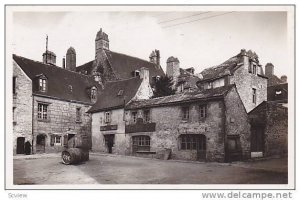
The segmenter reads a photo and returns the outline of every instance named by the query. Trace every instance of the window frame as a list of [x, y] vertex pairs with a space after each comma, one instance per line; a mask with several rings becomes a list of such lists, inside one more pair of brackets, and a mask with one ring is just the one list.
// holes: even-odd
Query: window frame
[[91, 90], [91, 100], [97, 100], [97, 88], [96, 87], [92, 87]]
[[189, 120], [190, 116], [190, 106], [182, 106], [182, 120]]
[[111, 117], [111, 113], [112, 115], [111, 111], [105, 111], [104, 116], [104, 122], [107, 124], [111, 123], [111, 119], [112, 121]]
[[44, 77], [39, 77], [38, 82], [38, 87], [40, 92], [46, 92], [47, 90], [47, 79]]
[[62, 138], [64, 138], [60, 135], [51, 135], [50, 144], [50, 146], [62, 146], [63, 142], [62, 144]]
[[81, 107], [76, 107], [76, 122], [81, 122]]
[[150, 123], [151, 122], [151, 118], [150, 109], [147, 109], [143, 110], [143, 117], [144, 123]]
[[136, 111], [131, 111], [131, 115], [132, 121], [133, 123], [137, 123], [137, 118], [138, 112]]
[[252, 103], [256, 104], [257, 100], [257, 89], [256, 88], [252, 88]]
[[16, 95], [16, 87], [17, 83], [16, 85], [17, 81], [17, 77], [15, 76], [13, 76], [13, 95]]
[[48, 121], [50, 120], [49, 111], [49, 104], [40, 102], [38, 102], [37, 111], [37, 119], [40, 121]]
[[[199, 120], [202, 120], [206, 118], [207, 116], [207, 105], [205, 104], [200, 104], [198, 107], [199, 116]], [[203, 113], [203, 114], [200, 113], [204, 112]]]

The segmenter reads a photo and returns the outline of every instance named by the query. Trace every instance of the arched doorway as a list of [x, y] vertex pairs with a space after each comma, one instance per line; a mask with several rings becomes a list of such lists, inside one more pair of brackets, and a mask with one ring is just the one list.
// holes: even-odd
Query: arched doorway
[[18, 137], [17, 140], [17, 144], [16, 153], [19, 154], [24, 154], [24, 149], [25, 141], [25, 137]]
[[44, 134], [39, 134], [38, 136], [37, 134], [36, 143], [36, 153], [45, 153], [45, 149], [46, 137]]

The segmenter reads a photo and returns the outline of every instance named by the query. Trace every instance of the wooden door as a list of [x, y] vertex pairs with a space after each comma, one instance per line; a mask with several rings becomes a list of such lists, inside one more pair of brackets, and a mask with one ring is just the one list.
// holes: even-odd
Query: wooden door
[[25, 143], [25, 137], [18, 137], [17, 140], [17, 148], [16, 153], [19, 154], [24, 154], [25, 153], [24, 149], [25, 145], [24, 147]]

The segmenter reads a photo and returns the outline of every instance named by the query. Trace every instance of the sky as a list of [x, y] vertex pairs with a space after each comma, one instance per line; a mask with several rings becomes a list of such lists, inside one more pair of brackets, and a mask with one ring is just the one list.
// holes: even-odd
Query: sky
[[227, 11], [202, 11], [152, 12], [63, 12], [13, 12], [13, 34], [12, 49], [15, 54], [42, 62], [42, 55], [46, 47], [46, 34], [49, 38], [48, 49], [54, 52], [57, 56], [57, 65], [62, 67], [62, 59], [66, 54], [67, 49], [71, 46], [75, 48], [78, 66], [95, 59], [95, 37], [100, 28], [107, 33], [110, 41], [110, 50], [147, 60], [154, 49], [160, 50], [162, 67], [165, 71], [167, 58], [173, 56], [179, 59], [181, 68], [195, 67], [195, 73], [199, 73], [205, 68], [217, 65], [238, 54], [241, 49], [251, 50], [256, 52], [262, 65], [271, 62], [275, 67], [275, 74], [279, 76], [286, 74], [287, 66], [288, 61], [287, 12], [268, 11], [262, 12], [237, 11], [233, 12]]

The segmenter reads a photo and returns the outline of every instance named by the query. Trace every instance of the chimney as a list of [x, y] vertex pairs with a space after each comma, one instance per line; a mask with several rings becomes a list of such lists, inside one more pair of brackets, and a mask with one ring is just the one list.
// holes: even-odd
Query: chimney
[[149, 81], [149, 69], [144, 67], [143, 67], [141, 68], [140, 69], [140, 78], [143, 79], [143, 82], [151, 83]]
[[155, 49], [155, 50], [151, 52], [150, 57], [149, 55], [150, 62], [156, 64], [158, 66], [160, 66], [160, 51]]
[[287, 76], [286, 75], [282, 75], [280, 79], [281, 79], [282, 83], [287, 83]]
[[267, 63], [265, 66], [265, 75], [266, 77], [270, 77], [274, 75], [274, 65], [271, 63]]
[[65, 63], [66, 62], [64, 57], [62, 60], [62, 68], [65, 69], [66, 68]]
[[74, 48], [72, 47], [71, 47], [67, 50], [66, 57], [66, 69], [72, 71], [76, 71], [76, 52]]
[[56, 57], [55, 53], [52, 52], [48, 50], [48, 34], [46, 37], [46, 50], [44, 54], [43, 52], [43, 63], [46, 64], [56, 65]]

